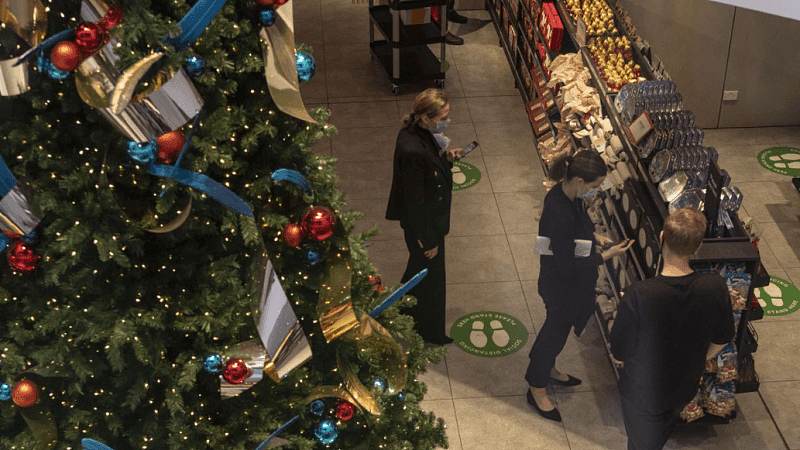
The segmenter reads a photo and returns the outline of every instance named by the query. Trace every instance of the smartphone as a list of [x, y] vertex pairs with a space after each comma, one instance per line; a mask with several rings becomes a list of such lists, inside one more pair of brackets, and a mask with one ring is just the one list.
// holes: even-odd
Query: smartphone
[[472, 142], [462, 149], [461, 155], [458, 159], [460, 160], [473, 150], [479, 145], [477, 141]]
[[602, 248], [605, 249], [609, 249], [623, 243], [627, 244], [633, 241], [632, 239], [625, 239], [623, 240], [603, 245]]

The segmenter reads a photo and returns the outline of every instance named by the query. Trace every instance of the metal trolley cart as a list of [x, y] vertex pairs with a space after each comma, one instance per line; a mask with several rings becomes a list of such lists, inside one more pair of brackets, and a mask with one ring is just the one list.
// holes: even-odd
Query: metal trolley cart
[[[370, 26], [370, 46], [372, 54], [378, 59], [392, 83], [391, 92], [395, 95], [399, 94], [399, 85], [435, 80], [438, 87], [443, 88], [445, 84], [445, 58], [446, 46], [445, 42], [447, 9], [446, 0], [419, 0], [409, 1], [389, 0], [387, 5], [375, 5], [375, 0], [369, 0]], [[432, 19], [430, 23], [412, 25], [404, 25], [401, 19], [401, 11], [428, 8], [439, 7], [439, 21], [444, 20], [444, 27]], [[439, 60], [427, 45], [440, 44], [440, 57]], [[383, 35], [384, 40], [375, 40], [375, 27]]]

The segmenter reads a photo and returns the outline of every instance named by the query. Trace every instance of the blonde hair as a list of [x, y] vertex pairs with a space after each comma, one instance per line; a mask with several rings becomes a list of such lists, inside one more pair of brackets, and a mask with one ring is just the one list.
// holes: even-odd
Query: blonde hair
[[696, 252], [702, 243], [705, 234], [707, 223], [706, 217], [700, 211], [690, 208], [682, 208], [670, 214], [665, 221], [663, 229], [663, 234], [664, 244], [674, 253], [679, 256], [689, 256]]
[[432, 119], [439, 115], [441, 111], [448, 103], [446, 95], [443, 90], [431, 88], [425, 90], [416, 97], [413, 106], [413, 112], [402, 117], [402, 128], [404, 129], [419, 121], [421, 117], [426, 117]]

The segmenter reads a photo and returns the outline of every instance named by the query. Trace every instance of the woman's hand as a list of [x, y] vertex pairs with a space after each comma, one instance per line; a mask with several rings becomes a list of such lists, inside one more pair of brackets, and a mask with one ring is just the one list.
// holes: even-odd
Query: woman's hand
[[462, 148], [454, 148], [456, 149], [451, 149], [447, 150], [447, 157], [448, 161], [452, 162], [455, 160], [460, 159], [462, 150]]
[[624, 254], [631, 247], [635, 241], [630, 239], [629, 241], [621, 243], [601, 253], [604, 260], [610, 259], [616, 256]]
[[608, 237], [604, 235], [594, 232], [594, 236], [597, 242], [602, 246], [612, 243], [612, 240]]
[[424, 255], [429, 259], [433, 259], [438, 253], [438, 246], [430, 250], [424, 252]]

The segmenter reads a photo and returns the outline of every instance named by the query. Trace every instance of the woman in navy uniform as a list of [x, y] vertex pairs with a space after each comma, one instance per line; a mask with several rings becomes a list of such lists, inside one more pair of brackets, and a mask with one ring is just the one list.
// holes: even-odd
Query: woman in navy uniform
[[444, 237], [449, 233], [452, 190], [452, 161], [459, 157], [461, 149], [447, 149], [448, 139], [442, 134], [449, 124], [449, 105], [443, 91], [436, 89], [427, 89], [416, 97], [413, 107], [413, 112], [403, 117], [402, 128], [398, 135], [394, 157], [392, 186], [385, 219], [400, 221], [409, 253], [409, 260], [401, 282], [405, 282], [424, 269], [429, 269], [426, 277], [407, 294], [417, 297], [418, 304], [406, 311], [415, 318], [415, 328], [426, 342], [441, 345], [453, 342], [445, 333], [445, 308], [446, 283]]

